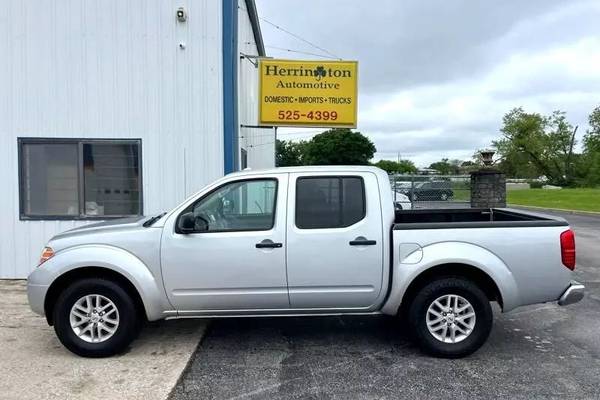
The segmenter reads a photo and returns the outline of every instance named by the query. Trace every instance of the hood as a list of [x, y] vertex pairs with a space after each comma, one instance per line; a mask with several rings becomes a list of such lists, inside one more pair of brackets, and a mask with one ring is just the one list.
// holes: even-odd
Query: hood
[[135, 217], [121, 218], [103, 222], [89, 224], [66, 231], [53, 237], [52, 240], [62, 239], [75, 236], [99, 233], [105, 233], [111, 231], [119, 231], [139, 228], [150, 217], [142, 216]]

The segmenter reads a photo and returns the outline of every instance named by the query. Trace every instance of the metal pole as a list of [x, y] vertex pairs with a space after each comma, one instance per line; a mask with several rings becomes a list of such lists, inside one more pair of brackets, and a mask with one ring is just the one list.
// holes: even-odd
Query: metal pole
[[414, 209], [415, 207], [414, 200], [414, 194], [413, 196], [414, 190], [414, 182], [415, 176], [413, 175], [415, 174], [411, 175], [411, 190], [409, 194], [409, 200], [411, 205], [411, 209]]

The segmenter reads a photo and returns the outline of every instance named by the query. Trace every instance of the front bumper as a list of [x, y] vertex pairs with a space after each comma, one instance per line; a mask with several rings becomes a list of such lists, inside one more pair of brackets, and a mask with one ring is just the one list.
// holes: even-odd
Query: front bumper
[[585, 286], [575, 281], [571, 281], [569, 286], [561, 296], [558, 301], [559, 306], [564, 306], [578, 302], [583, 299], [584, 295]]
[[45, 316], [44, 303], [46, 293], [48, 289], [48, 285], [39, 285], [28, 283], [27, 288], [27, 294], [30, 307], [32, 311], [41, 316]]
[[48, 282], [52, 282], [48, 278], [47, 271], [42, 268], [38, 267], [27, 277], [27, 293], [29, 305], [33, 312], [39, 315], [44, 316], [45, 313], [44, 306], [45, 299], [49, 286]]

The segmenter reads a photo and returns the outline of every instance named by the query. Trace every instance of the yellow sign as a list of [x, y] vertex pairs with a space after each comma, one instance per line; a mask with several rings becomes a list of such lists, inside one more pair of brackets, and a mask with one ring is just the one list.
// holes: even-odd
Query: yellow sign
[[354, 61], [301, 61], [264, 59], [259, 62], [259, 125], [286, 126], [350, 127], [356, 127], [357, 119], [357, 83], [358, 63]]

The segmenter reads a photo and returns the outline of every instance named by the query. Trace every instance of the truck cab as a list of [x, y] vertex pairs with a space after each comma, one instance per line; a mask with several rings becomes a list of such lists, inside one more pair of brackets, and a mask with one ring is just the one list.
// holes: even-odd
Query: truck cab
[[388, 178], [377, 171], [345, 170], [309, 170], [302, 172], [281, 172], [256, 175], [250, 172], [237, 175], [215, 185], [204, 195], [185, 204], [165, 220], [161, 246], [161, 261], [166, 291], [173, 306], [179, 314], [204, 314], [208, 312], [258, 312], [278, 310], [286, 314], [290, 309], [318, 312], [331, 310], [372, 311], [380, 305], [384, 296], [384, 273], [389, 264], [389, 228], [393, 221], [393, 202], [386, 197], [384, 211], [379, 196], [380, 180]]

